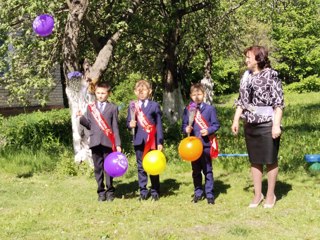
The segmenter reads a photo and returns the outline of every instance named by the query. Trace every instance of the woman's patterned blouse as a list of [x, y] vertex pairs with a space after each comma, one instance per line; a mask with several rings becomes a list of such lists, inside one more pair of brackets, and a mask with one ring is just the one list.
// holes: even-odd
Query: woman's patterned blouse
[[259, 115], [252, 110], [256, 106], [271, 106], [274, 110], [277, 106], [282, 109], [284, 108], [284, 102], [282, 86], [281, 81], [278, 77], [278, 73], [274, 70], [270, 68], [267, 68], [256, 74], [253, 74], [248, 71], [246, 71], [242, 78], [240, 83], [239, 96], [238, 100], [235, 101], [236, 106], [240, 106], [243, 110], [241, 117], [245, 119], [246, 122], [251, 123], [261, 123], [268, 122], [272, 121], [273, 116], [269, 115]]

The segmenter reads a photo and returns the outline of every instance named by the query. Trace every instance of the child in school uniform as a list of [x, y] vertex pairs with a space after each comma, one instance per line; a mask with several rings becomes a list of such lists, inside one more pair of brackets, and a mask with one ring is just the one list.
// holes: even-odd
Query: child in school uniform
[[[150, 98], [152, 91], [150, 83], [145, 80], [139, 80], [135, 86], [134, 92], [137, 98], [137, 100], [130, 103], [128, 110], [127, 123], [127, 127], [133, 131], [133, 142], [138, 169], [138, 178], [140, 194], [140, 200], [147, 200], [149, 196], [149, 192], [147, 188], [148, 176], [144, 170], [142, 165], [143, 157], [150, 151], [156, 149], [162, 151], [163, 147], [163, 140], [162, 119], [161, 121], [162, 114], [160, 106], [157, 102], [151, 100]], [[150, 193], [153, 201], [159, 200], [160, 194], [160, 180], [159, 175], [150, 175], [151, 185]]]
[[[113, 178], [104, 171], [104, 160], [106, 156], [114, 151], [121, 152], [121, 143], [118, 126], [118, 109], [116, 105], [107, 101], [111, 91], [110, 85], [102, 81], [95, 86], [95, 91], [96, 101], [88, 105], [86, 113], [84, 115], [79, 111], [77, 116], [81, 116], [80, 120], [80, 124], [87, 128], [90, 131], [89, 146], [92, 152], [92, 157], [94, 164], [94, 172], [96, 181], [98, 186], [97, 190], [98, 196], [98, 201], [113, 201], [115, 197], [114, 195], [115, 189], [113, 185]], [[104, 176], [106, 180], [106, 184], [104, 184]]]
[[[214, 181], [212, 165], [212, 158], [217, 157], [218, 152], [217, 143], [215, 135], [215, 132], [219, 129], [220, 125], [217, 118], [216, 111], [214, 107], [203, 102], [205, 95], [205, 90], [202, 84], [198, 83], [191, 86], [190, 93], [191, 102], [184, 110], [182, 122], [182, 129], [183, 133], [200, 138], [203, 144], [203, 152], [199, 159], [191, 162], [192, 168], [192, 175], [194, 187], [194, 195], [193, 202], [196, 203], [206, 197], [208, 204], [214, 204]], [[204, 175], [205, 181], [204, 192], [202, 185], [202, 172]]]

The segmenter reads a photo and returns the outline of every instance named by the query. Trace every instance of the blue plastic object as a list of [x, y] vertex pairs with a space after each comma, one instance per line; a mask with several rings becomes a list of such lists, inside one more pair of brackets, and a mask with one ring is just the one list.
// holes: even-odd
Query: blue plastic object
[[305, 155], [305, 161], [309, 163], [313, 163], [320, 162], [320, 154], [308, 154], [310, 155]]
[[317, 163], [312, 163], [310, 167], [309, 168], [310, 171], [320, 171], [320, 163], [316, 162]]
[[246, 157], [249, 155], [247, 154], [218, 154], [218, 157]]

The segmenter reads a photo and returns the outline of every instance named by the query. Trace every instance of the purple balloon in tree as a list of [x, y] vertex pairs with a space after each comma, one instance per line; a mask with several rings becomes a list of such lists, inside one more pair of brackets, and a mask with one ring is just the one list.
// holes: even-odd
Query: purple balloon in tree
[[128, 166], [128, 161], [126, 157], [123, 153], [117, 152], [111, 152], [104, 160], [104, 169], [108, 174], [109, 176], [114, 177], [119, 177], [123, 175], [127, 170]]
[[51, 15], [47, 14], [44, 14], [37, 16], [33, 22], [33, 30], [39, 35], [43, 37], [50, 35], [52, 33], [54, 26], [54, 19]]

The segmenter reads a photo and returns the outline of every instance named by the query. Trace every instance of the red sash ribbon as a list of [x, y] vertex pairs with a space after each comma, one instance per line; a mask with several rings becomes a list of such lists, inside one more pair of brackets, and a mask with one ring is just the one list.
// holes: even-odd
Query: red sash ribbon
[[108, 137], [112, 144], [112, 150], [115, 151], [116, 151], [115, 138], [111, 128], [110, 128], [105, 119], [98, 109], [96, 107], [95, 101], [94, 103], [88, 105], [88, 107], [96, 122], [105, 135]]
[[156, 149], [156, 141], [155, 137], [156, 133], [156, 126], [151, 124], [143, 112], [141, 108], [141, 106], [140, 108], [137, 101], [135, 104], [137, 119], [143, 130], [148, 134], [144, 149], [143, 155], [142, 158], [148, 153], [150, 149]]
[[[218, 143], [217, 138], [215, 134], [211, 134], [210, 136], [209, 134], [209, 139], [211, 144], [210, 149], [210, 154], [211, 158], [217, 158], [219, 153], [218, 147]], [[195, 122], [198, 124], [201, 129], [201, 130], [206, 129], [209, 127], [207, 121], [204, 119], [199, 110], [197, 110], [195, 118]]]

